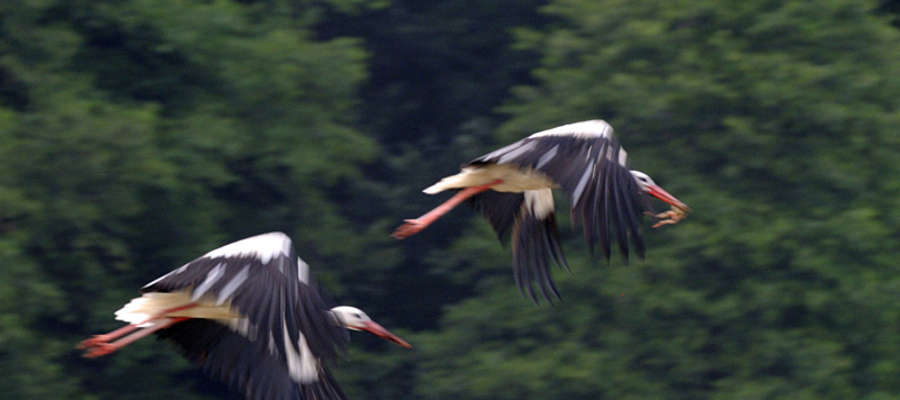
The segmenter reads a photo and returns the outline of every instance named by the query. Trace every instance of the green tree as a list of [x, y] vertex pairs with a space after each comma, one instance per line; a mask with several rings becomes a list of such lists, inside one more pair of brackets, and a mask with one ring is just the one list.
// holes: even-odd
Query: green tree
[[[536, 130], [571, 121], [600, 117], [612, 122], [635, 164], [692, 206], [697, 212], [679, 225], [650, 233], [648, 260], [626, 269], [615, 258], [610, 269], [573, 256], [573, 275], [560, 280], [565, 303], [557, 308], [523, 309], [505, 281], [493, 291], [451, 307], [438, 333], [428, 334], [418, 394], [424, 398], [516, 399], [521, 398], [854, 398], [885, 399], [900, 394], [898, 328], [896, 241], [900, 219], [894, 203], [898, 193], [897, 126], [900, 92], [898, 32], [874, 12], [874, 2], [647, 2], [559, 0], [543, 8], [554, 20], [547, 29], [520, 30], [519, 45], [540, 52], [541, 66], [534, 71], [538, 84], [516, 87], [513, 99], [503, 109], [512, 116], [497, 138], [508, 143]], [[575, 234], [568, 249], [586, 251]]]
[[123, 396], [193, 398], [223, 395], [219, 384], [210, 385], [173, 351], [146, 340], [116, 356], [94, 361], [82, 361], [73, 345], [87, 335], [118, 326], [110, 314], [148, 280], [224, 242], [270, 230], [282, 230], [294, 236], [299, 252], [314, 266], [324, 285], [341, 294], [341, 276], [352, 272], [326, 266], [355, 265], [361, 270], [375, 263], [360, 256], [388, 239], [352, 225], [332, 200], [339, 185], [360, 177], [360, 163], [373, 160], [379, 151], [377, 145], [354, 129], [356, 88], [365, 76], [365, 54], [353, 39], [314, 40], [309, 28], [317, 12], [298, 9], [289, 2], [248, 4], [227, 1], [166, 3], [137, 0], [122, 2], [86, 2], [22, 1], [2, 6], [1, 70], [4, 81], [16, 83], [2, 94], [0, 145], [2, 250], [4, 268], [0, 291], [4, 304], [0, 311], [4, 393], [17, 398], [117, 398]]
[[[0, 3], [0, 391], [14, 398], [218, 398], [235, 395], [205, 378], [168, 346], [145, 340], [112, 357], [86, 362], [72, 347], [83, 337], [118, 326], [111, 316], [143, 283], [222, 243], [267, 230], [287, 231], [322, 283], [341, 303], [357, 305], [416, 346], [408, 352], [357, 334], [347, 360], [334, 371], [351, 398], [585, 398], [835, 398], [888, 399], [900, 395], [896, 250], [900, 213], [894, 206], [898, 194], [898, 45], [894, 2], [715, 1], [654, 3], [607, 0], [456, 2], [325, 0], [105, 1], [11, 0]], [[649, 233], [648, 259], [628, 266], [591, 260], [559, 197], [560, 213], [572, 275], [556, 272], [564, 303], [536, 308], [514, 290], [508, 253], [481, 218], [462, 207], [418, 236], [399, 243], [388, 237], [391, 227], [444, 199], [420, 194], [421, 189], [470, 158], [543, 128], [587, 118], [603, 118], [613, 123], [633, 162], [697, 210], [684, 223]]]

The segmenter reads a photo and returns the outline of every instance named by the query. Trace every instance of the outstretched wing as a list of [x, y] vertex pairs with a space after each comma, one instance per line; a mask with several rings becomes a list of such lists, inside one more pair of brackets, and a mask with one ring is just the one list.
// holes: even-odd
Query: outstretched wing
[[629, 257], [630, 244], [640, 257], [644, 257], [644, 244], [639, 231], [641, 216], [645, 206], [640, 190], [627, 167], [627, 154], [613, 134], [612, 126], [601, 120], [592, 120], [570, 124], [539, 132], [512, 144], [472, 160], [468, 165], [493, 164], [512, 164], [524, 169], [532, 169], [543, 173], [568, 192], [571, 199], [572, 220], [582, 222], [585, 239], [592, 253], [597, 242], [602, 247], [605, 257], [609, 260], [611, 243], [616, 242], [625, 260]]
[[215, 321], [204, 319], [192, 319], [173, 325], [156, 333], [159, 337], [173, 341], [188, 359], [201, 365], [205, 373], [252, 400], [293, 400], [297, 399], [310, 400], [345, 400], [346, 398], [325, 366], [318, 362], [314, 366], [317, 371], [318, 379], [308, 382], [298, 382], [292, 379], [290, 372], [279, 358], [262, 341], [254, 341]]
[[560, 297], [550, 274], [550, 264], [551, 260], [558, 266], [569, 269], [559, 243], [559, 238], [554, 216], [552, 192], [548, 189], [516, 193], [485, 191], [469, 199], [470, 203], [478, 211], [487, 218], [497, 233], [500, 240], [504, 241], [511, 236], [513, 255], [513, 269], [516, 285], [523, 294], [527, 294], [533, 301], [538, 302], [535, 286], [549, 303]]
[[[246, 319], [246, 325], [236, 330], [244, 335], [246, 340], [261, 343], [284, 365], [295, 382], [308, 382], [318, 378], [318, 369], [311, 367], [320, 359], [336, 359], [347, 340], [347, 334], [333, 322], [327, 307], [317, 291], [309, 285], [307, 265], [296, 257], [290, 238], [278, 231], [252, 237], [218, 248], [151, 282], [142, 288], [142, 292], [169, 292], [185, 290], [190, 292], [192, 301], [202, 300], [228, 305]], [[304, 349], [309, 349], [311, 353], [304, 354]]]

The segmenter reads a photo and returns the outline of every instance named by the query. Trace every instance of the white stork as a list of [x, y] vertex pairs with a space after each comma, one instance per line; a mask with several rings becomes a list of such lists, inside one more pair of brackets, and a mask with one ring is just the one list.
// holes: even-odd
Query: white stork
[[244, 239], [213, 250], [145, 285], [141, 290], [142, 296], [132, 300], [115, 313], [116, 318], [130, 324], [109, 333], [92, 337], [80, 343], [79, 348], [87, 349], [85, 357], [93, 358], [108, 354], [152, 333], [173, 340], [188, 358], [201, 364], [209, 375], [224, 382], [250, 399], [299, 399], [334, 400], [346, 398], [322, 362], [337, 358], [348, 338], [345, 329], [366, 331], [408, 348], [409, 344], [370, 319], [365, 313], [355, 307], [341, 306], [328, 309], [317, 291], [310, 283], [308, 265], [295, 254], [290, 238], [283, 233], [273, 232]]
[[592, 252], [597, 241], [602, 247], [605, 257], [610, 259], [610, 243], [616, 241], [627, 262], [630, 241], [639, 257], [644, 257], [644, 246], [639, 230], [639, 218], [651, 209], [646, 193], [672, 205], [671, 210], [654, 216], [659, 219], [653, 227], [677, 223], [690, 210], [686, 205], [657, 185], [645, 173], [628, 169], [627, 154], [613, 134], [613, 128], [603, 120], [590, 120], [565, 125], [535, 133], [521, 140], [477, 158], [463, 165], [460, 173], [446, 177], [423, 191], [428, 194], [435, 194], [448, 189], [463, 189], [446, 202], [418, 218], [406, 220], [392, 235], [402, 240], [419, 232], [466, 199], [487, 218], [501, 239], [511, 234], [515, 282], [521, 291], [527, 291], [533, 300], [537, 301], [533, 286], [537, 286], [548, 301], [559, 295], [550, 276], [549, 265], [551, 259], [559, 266], [568, 269], [559, 241], [554, 215], [554, 203], [551, 189], [561, 187], [570, 195], [572, 221], [581, 221], [585, 238]]

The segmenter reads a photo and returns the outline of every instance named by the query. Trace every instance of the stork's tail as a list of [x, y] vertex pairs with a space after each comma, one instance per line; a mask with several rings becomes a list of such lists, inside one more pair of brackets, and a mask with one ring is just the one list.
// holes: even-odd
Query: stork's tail
[[115, 312], [116, 319], [132, 324], [136, 324], [141, 323], [164, 310], [185, 304], [190, 301], [186, 296], [177, 296], [177, 293], [162, 293], [152, 292], [133, 299]]
[[459, 188], [466, 186], [464, 182], [465, 173], [461, 173], [454, 175], [445, 177], [436, 183], [430, 186], [423, 190], [424, 193], [432, 195], [441, 192], [445, 190]]
[[[188, 291], [177, 291], [175, 292], [152, 292], [144, 293], [141, 297], [135, 298], [115, 312], [116, 319], [132, 324], [139, 324], [168, 310], [177, 309], [179, 310], [165, 314], [171, 317], [181, 317], [215, 319], [233, 319], [241, 317], [230, 309], [228, 303], [218, 304], [203, 299], [193, 302]], [[192, 303], [196, 304], [189, 308], [182, 308], [182, 306]]]

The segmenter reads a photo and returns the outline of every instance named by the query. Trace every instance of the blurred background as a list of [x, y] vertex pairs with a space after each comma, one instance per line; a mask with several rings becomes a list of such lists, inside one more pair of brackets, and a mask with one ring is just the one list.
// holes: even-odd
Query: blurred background
[[[900, 395], [900, 34], [900, 1], [536, 0], [457, 1], [381, 0], [3, 0], [0, 4], [0, 394], [7, 399], [203, 399], [237, 398], [181, 358], [173, 346], [149, 338], [103, 359], [83, 360], [73, 346], [84, 337], [121, 326], [111, 315], [145, 283], [221, 244], [274, 229], [288, 233], [322, 286], [338, 303], [358, 306], [416, 346], [410, 351], [355, 333], [347, 359], [333, 369], [351, 399], [899, 399]], [[563, 303], [535, 306], [514, 289], [510, 250], [497, 241], [487, 222], [463, 206], [416, 237], [397, 242], [388, 235], [404, 219], [418, 216], [451, 195], [426, 196], [420, 190], [478, 155], [542, 129], [594, 117], [609, 120], [629, 153], [631, 163], [695, 209], [681, 224], [645, 231], [649, 250], [645, 260], [592, 260], [561, 194], [556, 201], [572, 274], [556, 271]]]

